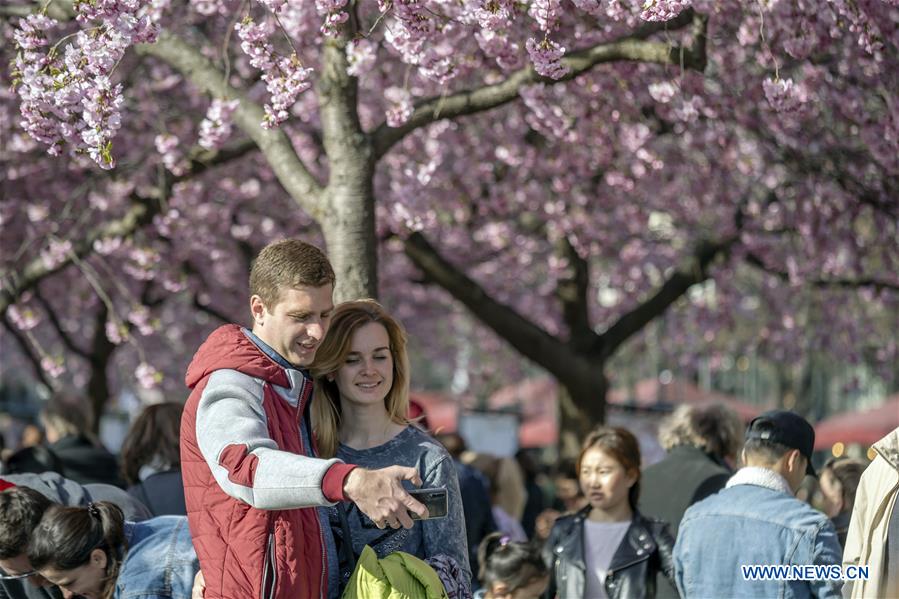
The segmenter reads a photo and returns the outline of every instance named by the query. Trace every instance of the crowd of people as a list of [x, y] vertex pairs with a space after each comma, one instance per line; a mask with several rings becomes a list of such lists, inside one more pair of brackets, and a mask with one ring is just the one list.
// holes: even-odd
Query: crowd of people
[[[529, 452], [504, 457], [473, 453], [458, 433], [431, 435], [426, 419], [409, 404], [410, 371], [403, 326], [373, 299], [333, 304], [334, 273], [324, 253], [297, 239], [268, 245], [254, 261], [250, 276], [252, 326], [226, 325], [213, 332], [195, 354], [187, 372], [188, 400], [148, 406], [133, 423], [117, 460], [91, 434], [90, 408], [83, 399], [65, 394], [51, 398], [40, 415], [46, 440], [6, 456], [0, 480], [0, 598], [120, 598], [285, 599], [394, 596], [496, 599], [613, 599], [635, 597], [899, 597], [899, 428], [875, 445], [874, 463], [844, 458], [829, 460], [817, 473], [813, 466], [814, 428], [798, 414], [780, 409], [759, 415], [746, 426], [724, 406], [681, 406], [660, 426], [659, 439], [668, 457], [644, 469], [638, 439], [626, 428], [601, 426], [585, 438], [577, 459], [545, 471]], [[816, 576], [747, 576], [744, 566], [835, 566]], [[795, 495], [809, 474], [821, 482], [814, 506]], [[446, 504], [418, 502], [414, 489], [438, 489]], [[867, 576], [846, 579], [847, 566], [867, 566]]]

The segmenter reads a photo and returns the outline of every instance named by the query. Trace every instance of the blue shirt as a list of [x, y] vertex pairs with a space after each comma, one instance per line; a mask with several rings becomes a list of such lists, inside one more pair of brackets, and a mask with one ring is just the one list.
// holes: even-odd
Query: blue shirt
[[162, 516], [139, 522], [125, 522], [125, 536], [127, 548], [116, 583], [114, 598], [119, 599], [138, 597], [145, 599], [186, 599], [190, 597], [195, 575], [199, 569], [199, 563], [190, 536], [187, 519], [183, 516]]
[[738, 484], [727, 488], [690, 507], [682, 520], [674, 550], [675, 576], [679, 592], [683, 598], [740, 597], [768, 597], [786, 599], [817, 597], [840, 598], [841, 581], [767, 580], [744, 580], [741, 565], [841, 565], [841, 551], [833, 525], [826, 516], [786, 492], [753, 484]]
[[[347, 522], [352, 539], [353, 552], [357, 556], [361, 555], [364, 546], [369, 545], [381, 559], [396, 551], [402, 551], [424, 560], [442, 554], [452, 558], [463, 572], [467, 583], [471, 577], [467, 547], [464, 515], [456, 472], [452, 458], [445, 449], [427, 434], [414, 426], [410, 425], [392, 439], [379, 446], [367, 449], [355, 449], [340, 443], [337, 452], [338, 458], [365, 468], [378, 469], [394, 465], [399, 465], [417, 468], [423, 482], [422, 488], [446, 488], [447, 496], [447, 517], [416, 521], [411, 529], [380, 529], [353, 504], [346, 504]], [[340, 544], [346, 543], [336, 506], [326, 509], [330, 518], [332, 531]], [[341, 584], [346, 584], [351, 574], [348, 563], [341, 563]], [[408, 491], [414, 487], [407, 481], [403, 482]]]

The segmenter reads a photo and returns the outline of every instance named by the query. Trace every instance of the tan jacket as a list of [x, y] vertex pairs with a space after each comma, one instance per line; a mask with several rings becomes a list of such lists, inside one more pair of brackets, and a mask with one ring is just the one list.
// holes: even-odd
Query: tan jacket
[[899, 491], [899, 427], [873, 445], [877, 455], [874, 460], [863, 473], [858, 488], [843, 557], [843, 566], [854, 565], [869, 565], [869, 581], [847, 582], [843, 590], [844, 597], [857, 598], [875, 598], [899, 595], [899, 588], [891, 592], [881, 587], [886, 567], [884, 557], [889, 523], [892, 512], [895, 508]]

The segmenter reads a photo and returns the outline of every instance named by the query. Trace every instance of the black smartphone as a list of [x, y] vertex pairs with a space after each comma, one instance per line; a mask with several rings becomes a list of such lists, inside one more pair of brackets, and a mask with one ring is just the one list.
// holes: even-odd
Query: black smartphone
[[[447, 504], [447, 490], [444, 488], [432, 488], [428, 489], [419, 489], [409, 490], [408, 493], [415, 499], [427, 507], [429, 514], [428, 519], [442, 518], [446, 517], [448, 509]], [[414, 521], [423, 519], [415, 513], [410, 511], [409, 514]]]

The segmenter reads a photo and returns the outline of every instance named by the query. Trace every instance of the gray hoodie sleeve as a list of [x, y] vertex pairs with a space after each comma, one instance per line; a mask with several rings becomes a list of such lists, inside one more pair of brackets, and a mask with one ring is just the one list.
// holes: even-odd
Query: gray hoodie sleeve
[[258, 509], [286, 509], [332, 505], [322, 493], [322, 482], [325, 474], [332, 465], [341, 461], [336, 459], [324, 460], [280, 450], [269, 434], [267, 418], [263, 405], [263, 386], [261, 381], [232, 370], [220, 370], [211, 375], [199, 402], [196, 420], [196, 435], [199, 448], [217, 482], [225, 493]]
[[448, 512], [446, 518], [431, 519], [422, 521], [426, 556], [445, 554], [453, 558], [464, 570], [467, 578], [471, 580], [471, 570], [468, 553], [464, 514], [456, 469], [449, 454], [444, 454], [443, 458], [431, 465], [423, 478], [422, 488], [446, 488]]

